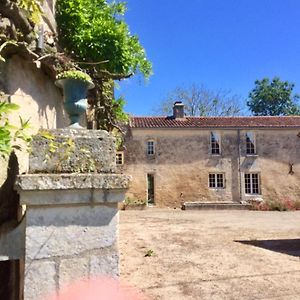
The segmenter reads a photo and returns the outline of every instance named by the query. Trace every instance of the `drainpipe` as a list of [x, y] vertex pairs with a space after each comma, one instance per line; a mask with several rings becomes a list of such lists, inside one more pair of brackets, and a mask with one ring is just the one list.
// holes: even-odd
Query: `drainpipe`
[[239, 184], [239, 192], [240, 204], [242, 201], [242, 184], [241, 167], [241, 157], [240, 142], [241, 138], [240, 140], [240, 129], [238, 129], [237, 132], [237, 136], [238, 152], [238, 168]]

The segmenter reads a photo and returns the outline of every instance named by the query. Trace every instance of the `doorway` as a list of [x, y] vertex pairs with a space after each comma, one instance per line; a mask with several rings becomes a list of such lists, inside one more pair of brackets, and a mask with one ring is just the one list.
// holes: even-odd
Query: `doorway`
[[147, 174], [147, 203], [151, 205], [154, 205], [154, 174]]

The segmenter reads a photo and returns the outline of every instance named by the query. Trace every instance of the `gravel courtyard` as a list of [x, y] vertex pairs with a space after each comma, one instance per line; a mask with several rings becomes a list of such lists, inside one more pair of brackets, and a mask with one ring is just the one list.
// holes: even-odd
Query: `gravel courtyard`
[[[151, 208], [143, 211], [120, 211], [120, 232], [121, 278], [126, 282], [140, 289], [150, 300], [159, 299], [181, 300], [192, 299], [281, 299], [289, 300], [300, 299], [300, 212], [266, 212], [244, 211], [187, 211]], [[149, 256], [144, 256], [148, 252]]]

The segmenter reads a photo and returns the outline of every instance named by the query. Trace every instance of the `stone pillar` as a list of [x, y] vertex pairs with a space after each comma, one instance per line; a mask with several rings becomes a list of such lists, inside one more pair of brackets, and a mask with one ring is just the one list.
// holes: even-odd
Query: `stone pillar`
[[19, 176], [16, 185], [20, 195], [21, 204], [26, 206], [25, 266], [25, 277], [24, 300], [42, 299], [49, 294], [58, 294], [63, 287], [77, 280], [102, 276], [114, 277], [119, 275], [118, 232], [118, 202], [123, 201], [129, 180], [128, 176], [115, 174], [115, 149], [114, 140], [106, 132], [100, 131], [78, 130], [65, 129], [42, 132], [34, 138], [30, 160], [30, 174]]

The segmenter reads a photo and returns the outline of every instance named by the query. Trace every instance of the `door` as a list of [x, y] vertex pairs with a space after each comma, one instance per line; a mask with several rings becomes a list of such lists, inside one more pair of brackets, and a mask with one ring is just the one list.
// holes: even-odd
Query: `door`
[[152, 174], [147, 174], [147, 184], [148, 194], [147, 198], [148, 204], [154, 204], [154, 175]]

